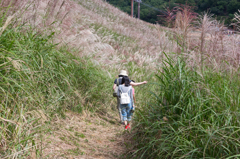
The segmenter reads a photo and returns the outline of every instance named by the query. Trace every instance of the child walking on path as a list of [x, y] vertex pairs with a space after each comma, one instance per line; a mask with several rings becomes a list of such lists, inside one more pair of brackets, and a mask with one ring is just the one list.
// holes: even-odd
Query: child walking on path
[[[117, 79], [114, 80], [113, 88], [111, 89], [115, 90], [115, 88], [120, 86], [120, 84], [121, 86], [123, 82], [122, 81], [123, 77], [128, 77], [127, 71], [123, 70], [121, 70], [119, 74]], [[120, 107], [120, 99], [118, 94], [117, 99], [117, 107], [119, 115], [120, 121], [121, 124], [123, 121], [122, 115]], [[145, 84], [148, 82], [146, 81], [136, 83], [129, 80], [130, 81], [130, 85], [133, 86], [138, 86], [144, 84]]]
[[130, 128], [131, 114], [131, 109], [134, 104], [133, 100], [132, 87], [130, 84], [130, 81], [128, 77], [126, 76], [125, 75], [122, 79], [122, 83], [124, 84], [120, 85], [119, 84], [118, 95], [119, 96], [121, 96], [121, 94], [126, 93], [129, 95], [126, 97], [130, 98], [129, 101], [129, 103], [123, 104], [122, 103], [124, 102], [121, 102], [123, 100], [121, 99], [120, 104], [122, 119], [124, 123], [125, 127], [125, 131], [126, 130]]

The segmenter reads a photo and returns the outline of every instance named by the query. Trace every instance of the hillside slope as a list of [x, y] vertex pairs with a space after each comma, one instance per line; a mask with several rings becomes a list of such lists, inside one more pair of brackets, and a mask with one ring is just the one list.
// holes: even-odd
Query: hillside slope
[[[98, 14], [97, 10], [93, 10], [87, 1], [81, 1], [81, 5], [73, 1], [33, 1], [30, 3], [27, 1], [12, 1], [13, 8], [8, 8], [10, 1], [1, 1], [1, 7], [10, 9], [6, 14], [1, 12], [4, 16], [0, 24], [4, 29], [1, 38], [1, 78], [5, 79], [4, 83], [1, 83], [1, 101], [3, 101], [1, 120], [1, 137], [0, 154], [1, 158], [6, 158], [14, 156], [21, 157], [52, 157], [56, 156], [61, 157], [83, 155], [88, 159], [93, 152], [93, 157], [104, 155], [107, 158], [114, 158], [114, 156], [121, 156], [126, 147], [121, 134], [122, 127], [117, 121], [116, 113], [115, 109], [115, 102], [110, 93], [114, 74], [118, 73], [119, 69], [128, 67], [129, 61], [131, 61], [135, 64], [141, 66], [145, 63], [147, 65], [148, 60], [156, 60], [148, 54], [148, 50], [155, 50], [154, 45], [143, 45], [146, 43], [150, 44], [150, 34], [154, 35], [158, 34], [155, 26], [146, 24], [140, 21], [134, 20], [134, 23], [142, 25], [142, 28], [133, 32], [129, 30], [132, 24], [130, 17], [107, 4], [100, 1], [93, 1], [95, 6], [103, 5], [101, 9], [111, 8], [117, 12], [113, 18], [118, 18], [118, 12], [122, 19], [115, 20], [120, 23], [116, 25], [109, 18], [107, 13]], [[76, 115], [65, 115], [66, 111], [70, 114], [73, 111], [82, 113], [86, 110], [93, 114], [98, 115], [108, 115], [113, 113], [111, 120], [104, 123], [104, 118], [98, 119], [98, 122], [108, 125], [99, 128], [95, 122], [92, 126], [86, 126], [87, 131], [87, 135], [78, 126], [82, 124], [89, 124], [89, 121], [75, 121], [73, 131], [68, 128], [71, 123], [70, 116], [81, 119]], [[89, 142], [84, 145], [81, 140], [83, 132], [86, 136], [86, 138]], [[95, 128], [102, 129], [95, 138]], [[103, 144], [99, 143], [100, 146], [94, 144], [97, 140], [105, 143]], [[136, 72], [139, 78], [143, 77], [143, 74]], [[94, 66], [89, 62], [88, 57], [94, 62]], [[4, 28], [6, 23], [9, 23], [9, 28]], [[77, 142], [69, 142], [71, 137]], [[10, 16], [13, 15], [12, 21], [8, 21]], [[155, 36], [155, 45], [157, 45], [157, 36]], [[141, 36], [149, 37], [142, 40]], [[124, 19], [128, 22], [121, 24]], [[61, 43], [57, 46], [53, 43]], [[103, 152], [104, 147], [108, 149]], [[117, 152], [111, 152], [115, 150], [120, 150]], [[69, 53], [75, 54], [78, 58]], [[88, 120], [95, 119], [88, 117]], [[102, 135], [107, 131], [107, 135]], [[102, 19], [98, 18], [102, 15]], [[139, 46], [135, 44], [139, 42]]]
[[[107, 3], [100, 0], [54, 0], [53, 1], [47, 0], [41, 0], [37, 1], [32, 1], [32, 4], [21, 19], [24, 23], [26, 21], [33, 25], [42, 29], [51, 27], [53, 29], [58, 33], [55, 38], [55, 42], [60, 42], [64, 45], [71, 46], [78, 49], [77, 54], [79, 56], [84, 56], [86, 55], [91, 57], [102, 64], [117, 68], [124, 67], [130, 60], [140, 66], [146, 65], [150, 65], [154, 66], [160, 59], [160, 55], [162, 51], [169, 52], [176, 51], [173, 42], [168, 40], [166, 33], [161, 30], [155, 25], [147, 23], [137, 19], [132, 18], [125, 13]], [[24, 0], [20, 2], [17, 0], [15, 6], [25, 6], [30, 1]]]
[[[129, 69], [129, 62], [137, 66], [149, 68], [156, 68], [163, 58], [163, 52], [168, 53], [174, 52], [182, 55], [188, 58], [190, 67], [200, 62], [198, 57], [202, 55], [200, 48], [205, 47], [206, 57], [214, 57], [207, 62], [213, 63], [215, 58], [220, 58], [215, 61], [232, 61], [231, 56], [237, 60], [239, 46], [235, 45], [239, 40], [239, 36], [230, 36], [224, 35], [223, 30], [220, 32], [216, 32], [216, 28], [223, 28], [222, 23], [214, 22], [209, 16], [208, 21], [213, 24], [205, 28], [206, 39], [202, 44], [201, 34], [201, 30], [197, 30], [189, 25], [185, 25], [189, 22], [179, 19], [183, 24], [179, 23], [179, 27], [174, 29], [169, 29], [155, 25], [133, 18], [102, 0], [44, 0], [32, 1], [30, 6], [22, 17], [18, 17], [23, 22], [28, 22], [33, 25], [44, 30], [51, 28], [56, 31], [55, 41], [67, 46], [75, 49], [76, 55], [82, 57], [87, 56], [93, 59], [96, 64], [101, 64], [114, 69], [117, 74], [116, 67], [118, 70], [121, 68]], [[29, 0], [15, 1], [17, 7], [29, 4]], [[134, 66], [131, 72], [134, 78], [138, 77], [135, 72], [138, 69]], [[201, 28], [203, 23], [200, 16], [196, 25]], [[234, 65], [233, 61], [230, 65]]]
[[[240, 55], [239, 35], [226, 35], [223, 31], [223, 26], [209, 17], [199, 18], [199, 29], [197, 30], [189, 25], [184, 28], [184, 15], [178, 19], [178, 27], [170, 29], [147, 23], [130, 17], [102, 0], [42, 0], [36, 1], [32, 0], [12, 1], [13, 8], [8, 7], [10, 0], [0, 2], [1, 8], [10, 9], [2, 12], [0, 39], [1, 43], [0, 48], [1, 57], [0, 70], [2, 82], [0, 86], [1, 111], [0, 126], [1, 139], [0, 150], [1, 157], [35, 157], [71, 157], [76, 156], [89, 158], [93, 157], [110, 158], [124, 154], [128, 148], [132, 148], [129, 152], [144, 158], [150, 155], [166, 155], [164, 148], [155, 149], [155, 144], [161, 146], [155, 137], [164, 141], [159, 122], [166, 126], [165, 119], [170, 121], [166, 129], [171, 128], [174, 120], [178, 121], [175, 109], [179, 112], [178, 106], [182, 104], [181, 108], [188, 110], [188, 106], [203, 106], [202, 110], [215, 104], [219, 106], [219, 98], [227, 99], [221, 103], [227, 103], [227, 109], [238, 102], [239, 93], [232, 88], [238, 89], [233, 85], [238, 85], [238, 78], [233, 75], [240, 65], [239, 59]], [[138, 109], [135, 114], [134, 123], [137, 128], [130, 135], [135, 143], [129, 145], [123, 137], [122, 128], [117, 121], [115, 100], [112, 96], [112, 83], [120, 69], [127, 69], [131, 78], [137, 81], [148, 80], [150, 84], [136, 88], [137, 102]], [[215, 95], [219, 82], [225, 84], [231, 81], [221, 75], [226, 75], [237, 80], [228, 87], [223, 86], [218, 90], [219, 96]], [[180, 157], [190, 154], [187, 147], [186, 152], [181, 152]], [[202, 123], [197, 121], [198, 113], [196, 108], [196, 119], [193, 115], [194, 123]], [[169, 145], [169, 155], [173, 155], [171, 150], [176, 148]], [[189, 121], [192, 120], [191, 112], [185, 128], [188, 128]], [[198, 97], [198, 91], [203, 93], [203, 98]], [[160, 109], [166, 104], [166, 113]], [[202, 103], [202, 99], [207, 102], [209, 97], [211, 102]], [[227, 92], [234, 95], [229, 98]], [[199, 103], [190, 103], [196, 99]], [[223, 104], [220, 110], [226, 110]], [[85, 112], [89, 112], [89, 116], [84, 116]], [[198, 135], [201, 144], [205, 144]], [[188, 139], [181, 136], [188, 143]], [[208, 146], [210, 154], [212, 148]], [[215, 31], [218, 26], [220, 31]], [[177, 149], [179, 144], [175, 142]], [[213, 81], [214, 76], [217, 82]], [[152, 127], [153, 123], [157, 127]], [[167, 130], [165, 135], [169, 135]], [[203, 117], [203, 121], [207, 118]], [[114, 152], [117, 148], [118, 152]]]

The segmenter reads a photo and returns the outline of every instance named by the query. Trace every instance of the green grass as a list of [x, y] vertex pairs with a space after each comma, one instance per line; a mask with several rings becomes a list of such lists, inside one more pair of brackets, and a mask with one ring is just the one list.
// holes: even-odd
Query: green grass
[[85, 138], [85, 135], [83, 133], [75, 132], [75, 134], [74, 134], [76, 137]]
[[1, 81], [0, 86], [0, 111], [1, 115], [0, 124], [0, 139], [2, 143], [0, 147], [0, 158], [13, 155], [21, 157], [25, 157], [29, 155], [27, 150], [32, 149], [37, 152], [41, 151], [38, 140], [41, 141], [41, 135], [34, 135], [47, 132], [45, 127], [57, 113], [65, 118], [65, 112], [69, 110], [75, 111], [80, 113], [85, 109], [94, 112], [96, 111], [107, 112], [107, 109], [112, 108], [108, 104], [113, 99], [111, 93], [112, 79], [109, 78], [107, 73], [102, 70], [100, 66], [96, 66], [91, 63], [89, 59], [79, 59], [72, 55], [68, 48], [64, 47], [56, 48], [57, 44], [52, 43], [54, 32], [47, 34], [42, 34], [28, 26], [22, 26], [14, 27], [10, 24], [0, 37], [0, 77]]
[[[134, 154], [135, 158], [239, 158], [239, 153], [240, 143], [239, 139], [240, 135], [240, 119], [239, 108], [240, 100], [239, 79], [237, 73], [221, 72], [214, 72], [209, 68], [205, 68], [202, 75], [194, 69], [188, 68], [183, 60], [173, 61], [169, 58], [165, 63], [163, 71], [156, 74], [157, 82], [151, 86], [152, 90], [147, 97], [149, 97], [148, 103], [136, 112], [135, 121], [136, 132], [132, 138], [137, 143], [135, 149], [137, 149]], [[164, 120], [165, 116], [168, 120]]]
[[[28, 26], [17, 26], [9, 25], [0, 37], [0, 114], [0, 158], [28, 158], [30, 151], [35, 151], [39, 159], [42, 154], [42, 142], [44, 133], [51, 131], [46, 127], [56, 115], [64, 117], [66, 111], [70, 110], [80, 113], [86, 109], [92, 112], [100, 112], [102, 117], [113, 106], [108, 103], [116, 103], [112, 95], [112, 87], [113, 81], [100, 65], [96, 66], [87, 58], [78, 58], [73, 56], [74, 52], [66, 46], [60, 47], [53, 43], [54, 32], [42, 33]], [[240, 82], [236, 73], [222, 72], [214, 72], [209, 68], [205, 68], [202, 75], [195, 70], [187, 67], [183, 59], [176, 61], [168, 59], [162, 69], [153, 77], [152, 73], [157, 71], [149, 69], [147, 62], [138, 65], [138, 60], [124, 63], [120, 69], [127, 69], [131, 78], [137, 82], [148, 80], [150, 84], [136, 87], [137, 107], [133, 124], [134, 130], [125, 132], [123, 134], [135, 133], [131, 135], [136, 143], [126, 143], [126, 147], [130, 149], [135, 145], [133, 158], [238, 158], [239, 150], [239, 86]], [[99, 37], [110, 37], [103, 41], [120, 50], [123, 45], [131, 47], [131, 51], [125, 54], [123, 59], [129, 58], [141, 48], [133, 38], [118, 33], [100, 24], [93, 24], [88, 27], [93, 28]], [[73, 137], [59, 137], [60, 139], [78, 147], [80, 138], [86, 142], [88, 142], [84, 134], [75, 132]], [[77, 155], [85, 153], [76, 148], [68, 151]], [[117, 122], [102, 118], [107, 121], [101, 121], [100, 125], [107, 126], [107, 122], [114, 124]], [[6, 19], [5, 13], [0, 20], [0, 26], [2, 27]], [[106, 9], [97, 8], [98, 12], [103, 11], [107, 13]], [[109, 72], [118, 72], [117, 68], [112, 68]], [[87, 125], [91, 125], [90, 120], [86, 119]], [[119, 138], [123, 132], [118, 132]], [[74, 132], [73, 127], [68, 130]], [[93, 127], [91, 131], [98, 131]], [[93, 7], [85, 5], [86, 8]], [[111, 15], [107, 16], [117, 18]]]
[[67, 150], [71, 153], [70, 154], [77, 156], [80, 155], [84, 155], [86, 153], [82, 151], [78, 148], [74, 148], [76, 149], [71, 149]]

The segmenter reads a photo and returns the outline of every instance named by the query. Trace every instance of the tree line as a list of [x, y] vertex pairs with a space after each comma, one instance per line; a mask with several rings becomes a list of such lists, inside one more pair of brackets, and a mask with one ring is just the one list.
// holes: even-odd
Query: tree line
[[[142, 0], [143, 3], [141, 5], [140, 14], [140, 18], [145, 21], [152, 23], [158, 23], [163, 24], [163, 22], [159, 19], [159, 15], [161, 16], [163, 13], [158, 10], [166, 11], [167, 9], [171, 10], [172, 9], [180, 4], [186, 4], [192, 6], [194, 11], [199, 14], [200, 14], [207, 11], [211, 13], [219, 20], [220, 20], [224, 21], [226, 25], [230, 25], [235, 13], [236, 12], [240, 9], [240, 0]], [[131, 14], [131, 0], [107, 0], [109, 3], [123, 11], [129, 14]], [[137, 17], [137, 4], [135, 1], [134, 6], [134, 17]], [[149, 7], [149, 5], [151, 6], [153, 7]], [[146, 4], [148, 5], [143, 5]]]

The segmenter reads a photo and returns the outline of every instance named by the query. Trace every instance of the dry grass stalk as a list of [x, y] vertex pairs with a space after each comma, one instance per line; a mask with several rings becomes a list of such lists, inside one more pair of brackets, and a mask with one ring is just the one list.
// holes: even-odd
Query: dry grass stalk
[[236, 12], [234, 15], [235, 16], [233, 20], [236, 21], [233, 25], [236, 26], [237, 31], [238, 30], [240, 30], [240, 10], [238, 10], [239, 13]]
[[11, 120], [5, 119], [1, 117], [0, 116], [0, 120], [2, 120], [6, 122], [8, 122], [14, 124], [19, 125], [19, 123]]
[[1, 36], [3, 32], [11, 22], [11, 20], [16, 16], [14, 15], [10, 16], [8, 16], [5, 23], [4, 24], [0, 29], [0, 36]]
[[212, 20], [212, 15], [210, 15], [207, 13], [203, 14], [205, 15], [199, 16], [198, 23], [198, 24], [200, 28], [201, 33], [200, 40], [200, 45], [199, 49], [201, 50], [199, 50], [201, 54], [201, 66], [203, 66], [203, 56], [204, 52], [203, 48], [204, 49], [207, 32], [208, 34], [212, 29], [213, 25], [214, 27], [215, 20]]
[[157, 15], [160, 17], [161, 21], [164, 21], [165, 25], [171, 28], [174, 26], [174, 21], [176, 17], [176, 12], [177, 14], [178, 9], [179, 8], [175, 7], [171, 9], [168, 7], [167, 8], [166, 6], [165, 11], [163, 15]]
[[195, 18], [196, 20], [197, 14], [198, 13], [193, 12], [193, 8], [192, 7], [187, 5], [182, 5], [184, 6], [180, 6], [177, 13], [175, 21], [175, 26], [177, 34], [181, 36], [181, 39], [183, 39], [183, 44], [185, 48], [185, 43], [188, 37], [187, 37], [189, 33], [192, 29], [192, 23]]
[[13, 60], [12, 58], [8, 57], [6, 58], [11, 62], [13, 66], [16, 70], [20, 71], [22, 67], [22, 64], [20, 63], [26, 63], [24, 61], [20, 60]]

